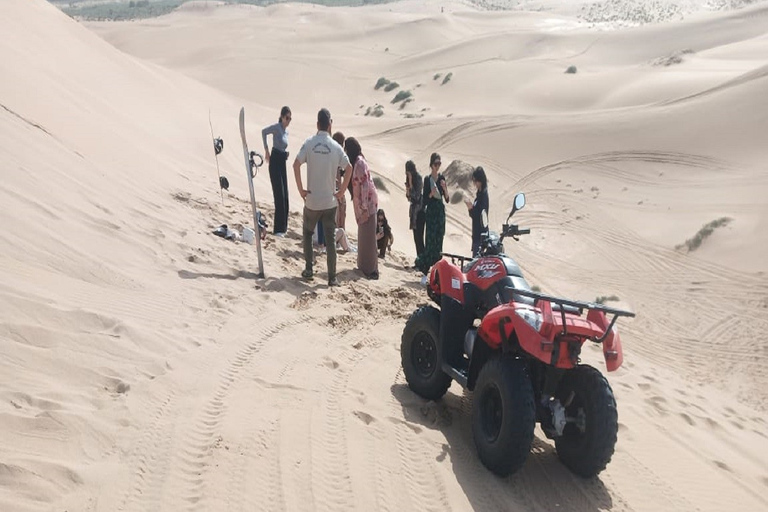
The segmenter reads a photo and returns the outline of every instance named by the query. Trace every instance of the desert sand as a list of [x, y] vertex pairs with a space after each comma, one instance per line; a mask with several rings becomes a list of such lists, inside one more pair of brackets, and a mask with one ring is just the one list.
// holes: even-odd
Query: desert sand
[[[0, 1], [0, 511], [417, 510], [551, 511], [768, 510], [768, 258], [768, 106], [768, 2], [712, 2], [663, 12], [664, 2], [604, 2], [590, 11], [557, 2], [404, 2], [361, 7], [329, 7], [286, 3], [263, 8], [198, 1], [162, 18], [129, 22], [77, 22], [43, 0]], [[405, 319], [426, 297], [410, 264], [414, 254], [404, 193], [404, 161], [414, 159], [423, 174], [432, 151], [451, 161], [483, 166], [490, 175], [491, 226], [498, 230], [517, 191], [526, 192], [528, 205], [514, 218], [533, 233], [507, 245], [530, 281], [545, 292], [585, 300], [615, 295], [613, 304], [636, 311], [636, 319], [620, 321], [626, 365], [607, 376], [618, 400], [620, 432], [613, 460], [599, 477], [585, 481], [568, 472], [540, 431], [524, 469], [505, 480], [492, 476], [477, 459], [470, 428], [471, 395], [455, 384], [441, 402], [426, 402], [407, 389], [400, 366], [399, 343]], [[328, 106], [336, 128], [359, 139], [376, 175], [386, 186], [379, 199], [394, 226], [395, 251], [382, 262], [379, 282], [360, 279], [353, 254], [339, 255], [340, 288], [324, 286], [325, 256], [319, 256], [316, 283], [301, 282], [300, 199], [290, 176], [290, 233], [284, 240], [268, 236], [264, 246], [265, 279], [258, 279], [255, 246], [220, 239], [210, 232], [219, 224], [250, 225], [252, 218], [236, 119], [244, 105], [250, 148], [261, 151], [260, 128], [276, 121], [282, 104], [293, 108], [289, 151], [315, 132], [316, 111]], [[448, 205], [445, 250], [468, 253], [471, 223], [463, 203]], [[232, 185], [221, 202], [208, 122], [209, 110], [216, 135], [226, 142], [218, 163]], [[257, 201], [272, 221], [272, 197], [266, 168], [255, 179]], [[707, 223], [729, 218], [693, 251], [680, 247]], [[582, 360], [605, 370], [598, 347], [587, 347]], [[413, 100], [401, 109], [390, 102], [397, 90], [411, 90]], [[380, 76], [401, 84], [394, 92], [373, 89]], [[383, 117], [364, 115], [379, 103]]]

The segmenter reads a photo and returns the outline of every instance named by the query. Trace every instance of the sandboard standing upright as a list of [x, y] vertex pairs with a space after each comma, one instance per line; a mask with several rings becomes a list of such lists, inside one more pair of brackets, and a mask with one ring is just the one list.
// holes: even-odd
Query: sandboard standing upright
[[223, 139], [215, 137], [213, 129], [211, 117], [211, 112], [209, 108], [209, 123], [211, 131], [211, 136], [213, 140], [217, 172], [219, 181], [222, 204], [224, 205], [223, 190], [228, 189], [229, 185], [226, 177], [222, 177], [220, 172], [218, 160], [218, 156], [223, 150], [224, 144]]
[[[259, 164], [255, 164], [251, 158], [248, 148], [245, 131], [245, 116], [244, 107], [242, 107], [239, 116], [239, 124], [244, 154], [244, 159], [248, 181], [253, 214], [255, 239], [257, 248], [259, 270], [258, 277], [264, 279], [264, 271], [263, 266], [260, 230], [259, 222], [260, 214], [256, 206], [253, 182], [253, 168], [260, 166], [263, 160]], [[261, 156], [254, 153], [254, 156], [258, 156], [261, 161]]]

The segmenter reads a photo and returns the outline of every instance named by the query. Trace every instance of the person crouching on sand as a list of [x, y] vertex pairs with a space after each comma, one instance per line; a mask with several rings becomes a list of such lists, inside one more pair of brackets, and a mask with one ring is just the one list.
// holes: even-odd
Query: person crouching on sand
[[382, 259], [385, 257], [387, 250], [391, 251], [391, 247], [393, 243], [393, 238], [392, 231], [383, 209], [379, 209], [377, 213], [377, 231], [376, 236], [379, 253], [378, 257]]

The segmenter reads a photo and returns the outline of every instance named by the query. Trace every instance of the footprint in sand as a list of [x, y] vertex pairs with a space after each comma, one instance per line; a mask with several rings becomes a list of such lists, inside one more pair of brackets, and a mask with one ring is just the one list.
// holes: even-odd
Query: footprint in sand
[[647, 399], [646, 398], [646, 403], [652, 406], [659, 413], [663, 415], [667, 415], [667, 410], [664, 404], [666, 403], [666, 399], [660, 396], [653, 396]]
[[695, 426], [695, 422], [689, 415], [685, 413], [681, 413], [680, 416], [691, 426]]
[[717, 429], [721, 429], [721, 427], [719, 423], [715, 420], [709, 417], [705, 417], [704, 419], [707, 424], [710, 428]]
[[714, 460], [713, 463], [719, 468], [725, 471], [732, 472], [731, 468], [725, 463], [721, 461]]
[[336, 361], [325, 356], [324, 360], [323, 365], [329, 368], [334, 370], [339, 368], [339, 363]]
[[353, 414], [367, 425], [369, 425], [376, 420], [375, 419], [375, 418], [369, 414], [366, 413], [362, 411], [353, 411]]
[[393, 417], [386, 418], [393, 424], [401, 424], [407, 427], [415, 433], [418, 434], [422, 432], [422, 428], [418, 426], [401, 419]]

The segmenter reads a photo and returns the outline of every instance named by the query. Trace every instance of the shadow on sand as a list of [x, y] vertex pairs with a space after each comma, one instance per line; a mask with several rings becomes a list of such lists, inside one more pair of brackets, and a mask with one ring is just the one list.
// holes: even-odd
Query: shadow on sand
[[[257, 288], [271, 292], [286, 292], [296, 297], [307, 291], [330, 288], [327, 283], [327, 273], [323, 271], [314, 275], [314, 280], [308, 281], [299, 276], [272, 277], [268, 275], [262, 279], [257, 273], [243, 270], [233, 270], [228, 273], [200, 272], [193, 272], [186, 270], [178, 270], [178, 276], [182, 279], [210, 279], [231, 280], [244, 279], [253, 281]], [[337, 279], [342, 287], [360, 280], [365, 280], [359, 272], [353, 269], [345, 269], [337, 273]]]
[[534, 438], [530, 454], [523, 468], [515, 474], [505, 478], [497, 477], [483, 466], [478, 457], [471, 432], [472, 393], [465, 390], [463, 395], [456, 395], [450, 391], [438, 402], [427, 401], [414, 394], [406, 384], [394, 384], [391, 388], [392, 395], [402, 406], [403, 418], [415, 436], [421, 431], [421, 427], [439, 431], [446, 437], [441, 451], [435, 450], [435, 460], [439, 463], [449, 458], [457, 481], [462, 488], [474, 511], [508, 510], [542, 511], [565, 510], [572, 512], [595, 512], [613, 509], [613, 497], [599, 477], [585, 479], [575, 476], [559, 461], [554, 446], [538, 437]]

